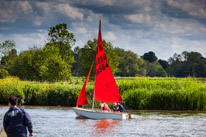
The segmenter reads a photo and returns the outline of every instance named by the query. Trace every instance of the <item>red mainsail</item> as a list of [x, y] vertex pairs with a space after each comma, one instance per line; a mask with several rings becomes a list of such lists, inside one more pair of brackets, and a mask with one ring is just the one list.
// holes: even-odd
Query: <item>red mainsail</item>
[[92, 68], [93, 64], [92, 65], [86, 79], [84, 84], [78, 97], [77, 103], [76, 106], [77, 107], [80, 105], [88, 104], [87, 98], [86, 95], [86, 85], [88, 81]]
[[94, 91], [95, 101], [104, 102], [122, 102], [122, 98], [121, 97], [118, 89], [114, 78], [109, 65], [104, 49], [102, 41], [101, 32], [101, 19], [99, 22], [99, 31], [97, 47], [96, 61], [96, 65], [95, 82], [95, 86]]

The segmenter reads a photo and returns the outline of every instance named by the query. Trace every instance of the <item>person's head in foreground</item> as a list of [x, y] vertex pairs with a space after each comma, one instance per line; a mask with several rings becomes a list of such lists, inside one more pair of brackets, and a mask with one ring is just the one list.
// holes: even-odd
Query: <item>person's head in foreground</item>
[[10, 96], [8, 100], [8, 104], [10, 108], [11, 107], [17, 106], [18, 102], [18, 98], [15, 96]]

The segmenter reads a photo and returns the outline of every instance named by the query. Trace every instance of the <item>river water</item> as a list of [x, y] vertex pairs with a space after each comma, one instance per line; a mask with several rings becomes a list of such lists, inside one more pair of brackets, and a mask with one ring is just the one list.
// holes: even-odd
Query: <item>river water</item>
[[[71, 108], [51, 107], [32, 107], [26, 106], [25, 109], [30, 115], [32, 119], [33, 123], [35, 137], [139, 137], [163, 137], [167, 136], [176, 137], [206, 137], [206, 113], [182, 112], [161, 112], [163, 111], [155, 112], [133, 112], [134, 116], [134, 119], [128, 120], [101, 120], [81, 119], [77, 119], [75, 114]], [[0, 128], [4, 127], [3, 126], [2, 120], [5, 113], [9, 108], [5, 106], [0, 106]]]

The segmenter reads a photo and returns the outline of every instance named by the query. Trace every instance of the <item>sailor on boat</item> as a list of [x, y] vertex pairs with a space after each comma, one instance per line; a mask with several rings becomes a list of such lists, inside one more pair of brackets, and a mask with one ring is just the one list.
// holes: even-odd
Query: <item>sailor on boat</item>
[[113, 112], [120, 112], [120, 108], [119, 107], [117, 104], [118, 103], [113, 103]]
[[118, 103], [117, 105], [119, 108], [120, 113], [121, 112], [125, 112], [125, 109], [122, 104]]
[[118, 103], [113, 103], [113, 112], [125, 112], [125, 110], [122, 104]]
[[111, 111], [107, 104], [103, 102], [101, 102], [100, 107], [100, 111], [103, 112], [107, 112], [107, 113]]

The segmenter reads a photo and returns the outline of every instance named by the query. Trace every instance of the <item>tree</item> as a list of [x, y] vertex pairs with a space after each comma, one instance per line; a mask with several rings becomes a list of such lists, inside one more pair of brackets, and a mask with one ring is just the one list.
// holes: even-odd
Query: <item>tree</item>
[[15, 47], [15, 45], [14, 41], [11, 40], [7, 40], [1, 43], [0, 44], [0, 59], [4, 56], [8, 56], [9, 52]]
[[116, 72], [116, 75], [121, 76], [134, 76], [138, 75], [141, 76], [145, 76], [146, 72], [146, 64], [144, 60], [140, 58], [138, 58], [137, 54], [136, 54], [131, 51], [124, 51], [124, 49], [116, 48], [115, 48], [116, 52], [117, 52], [120, 59], [120, 62], [118, 68], [119, 70], [117, 74]]
[[35, 47], [29, 49], [29, 50], [21, 52], [19, 55], [15, 60], [11, 67], [11, 74], [17, 76], [22, 79], [25, 80], [37, 80], [50, 81], [69, 80], [71, 77], [71, 65], [70, 65], [62, 59], [58, 48], [54, 46], [50, 46], [46, 45], [43, 49]]
[[169, 59], [169, 63], [170, 65], [169, 70], [170, 70], [169, 74], [178, 77], [185, 77], [189, 76], [198, 77], [206, 77], [205, 73], [206, 71], [205, 59], [200, 53], [196, 52], [189, 52], [185, 51], [180, 54], [176, 54], [175, 52], [174, 56]]
[[[85, 46], [81, 49], [79, 53], [81, 65], [81, 72], [83, 76], [85, 76], [87, 75], [92, 64], [95, 63], [96, 56], [97, 44], [97, 39], [93, 39], [93, 41], [89, 40]], [[112, 44], [110, 42], [106, 42], [104, 39], [103, 42], [104, 49], [106, 53], [107, 58], [112, 72], [114, 75], [118, 70], [118, 68], [117, 68], [119, 64], [119, 57], [114, 49]], [[95, 68], [95, 64], [93, 66], [93, 67], [91, 75], [94, 76]]]
[[71, 49], [74, 44], [75, 44], [76, 40], [74, 37], [74, 34], [69, 32], [67, 29], [67, 24], [63, 23], [61, 24], [57, 24], [56, 26], [52, 27], [50, 27], [48, 31], [49, 31], [48, 36], [50, 36], [49, 42], [48, 45], [52, 46], [56, 46], [59, 50], [59, 52], [61, 56], [62, 60], [66, 61], [66, 63], [67, 61], [69, 65], [70, 64], [74, 62], [74, 58], [72, 54], [72, 50]]
[[36, 47], [33, 47], [26, 51], [21, 52], [14, 60], [14, 61], [11, 65], [10, 69], [11, 75], [17, 76], [21, 79], [26, 80], [40, 80], [38, 69], [36, 65], [36, 61], [38, 57], [41, 52], [41, 49]]
[[166, 77], [167, 75], [166, 71], [164, 70], [158, 62], [153, 62], [155, 63], [148, 63], [147, 76], [148, 76], [155, 77], [153, 76], [162, 77]]
[[164, 60], [159, 59], [158, 61], [160, 65], [161, 65], [164, 70], [166, 70], [169, 66], [168, 62]]
[[38, 58], [38, 62], [37, 64], [39, 71], [39, 75], [42, 80], [52, 81], [67, 80], [71, 79], [71, 65], [70, 65], [63, 60], [59, 54], [59, 49], [57, 47], [53, 46], [46, 46], [42, 51]]
[[9, 75], [8, 71], [5, 69], [0, 69], [0, 79], [8, 77]]
[[1, 60], [1, 65], [8, 70], [10, 70], [11, 65], [14, 63], [16, 56], [17, 58], [17, 53], [16, 49], [11, 49], [13, 50], [9, 51], [8, 55], [2, 57]]
[[73, 63], [72, 64], [72, 69], [71, 67], [72, 75], [75, 76], [81, 76], [81, 70], [80, 72], [81, 68], [81, 64], [80, 55], [82, 49], [81, 48], [77, 46], [77, 47], [74, 48], [73, 54], [75, 62]]
[[151, 63], [155, 62], [155, 60], [156, 62], [158, 58], [156, 57], [154, 52], [150, 51], [151, 52], [146, 53], [142, 56], [140, 57], [150, 62]]
[[168, 61], [169, 65], [170, 65], [168, 70], [168, 74], [171, 76], [179, 77], [183, 77], [186, 75], [184, 74], [185, 72], [183, 68], [184, 66], [183, 61], [183, 57], [180, 55], [176, 53], [172, 56], [174, 57], [170, 57]]
[[199, 60], [199, 63], [195, 66], [194, 71], [196, 77], [206, 77], [206, 58], [202, 58], [200, 62]]

